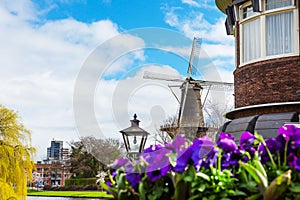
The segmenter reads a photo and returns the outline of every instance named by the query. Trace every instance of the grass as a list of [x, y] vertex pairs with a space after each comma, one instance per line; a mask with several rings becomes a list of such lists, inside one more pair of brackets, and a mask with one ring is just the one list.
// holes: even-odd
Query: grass
[[30, 196], [39, 196], [58, 197], [75, 197], [92, 198], [113, 198], [113, 196], [101, 191], [28, 191], [27, 195]]

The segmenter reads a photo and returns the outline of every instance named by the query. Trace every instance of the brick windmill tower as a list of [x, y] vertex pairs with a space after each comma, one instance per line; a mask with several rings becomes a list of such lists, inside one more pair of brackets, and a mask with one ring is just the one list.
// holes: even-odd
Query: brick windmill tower
[[278, 127], [287, 123], [299, 123], [300, 103], [300, 85], [299, 26], [299, 0], [215, 0], [217, 6], [227, 17], [225, 23], [227, 34], [235, 38], [235, 48], [236, 64], [234, 72], [235, 102], [235, 109], [226, 114], [226, 118], [231, 119], [228, 123], [224, 124], [221, 131], [234, 133], [232, 134], [238, 138], [243, 131], [257, 132], [261, 134], [266, 138], [276, 136]]

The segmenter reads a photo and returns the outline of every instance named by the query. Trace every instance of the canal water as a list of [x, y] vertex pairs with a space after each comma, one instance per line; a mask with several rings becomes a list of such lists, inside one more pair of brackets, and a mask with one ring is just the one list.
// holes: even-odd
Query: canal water
[[31, 196], [27, 196], [26, 200], [101, 200], [98, 198], [99, 199], [93, 198], [78, 198], [62, 197], [39, 197]]

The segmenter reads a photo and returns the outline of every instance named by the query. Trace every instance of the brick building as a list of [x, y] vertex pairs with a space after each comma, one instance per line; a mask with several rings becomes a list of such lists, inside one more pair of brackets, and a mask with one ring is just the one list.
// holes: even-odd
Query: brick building
[[246, 130], [252, 132], [257, 131], [266, 138], [276, 136], [278, 127], [286, 123], [299, 123], [300, 103], [300, 85], [299, 26], [299, 0], [216, 0], [216, 5], [227, 17], [225, 23], [227, 34], [235, 38], [236, 65], [234, 71], [235, 109], [225, 115], [232, 120], [223, 126], [221, 131], [230, 132], [238, 138], [241, 133]]
[[41, 185], [56, 186], [64, 186], [65, 184], [65, 180], [70, 178], [71, 177], [70, 168], [70, 159], [69, 157], [70, 153], [69, 149], [65, 148], [63, 148], [63, 141], [58, 141], [53, 139], [51, 142], [51, 146], [47, 148], [47, 159], [42, 161], [38, 161], [35, 165], [36, 165], [36, 172], [42, 180], [39, 180], [39, 184]]

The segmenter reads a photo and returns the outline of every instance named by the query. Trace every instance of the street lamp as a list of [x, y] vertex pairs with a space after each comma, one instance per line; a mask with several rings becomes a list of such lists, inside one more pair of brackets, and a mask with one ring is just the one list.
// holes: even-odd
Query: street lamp
[[127, 157], [131, 159], [136, 159], [140, 153], [141, 153], [144, 148], [147, 138], [147, 136], [150, 134], [138, 126], [140, 121], [139, 121], [136, 114], [133, 115], [134, 119], [129, 121], [131, 122], [131, 126], [127, 128], [120, 131], [122, 134], [127, 153]]

